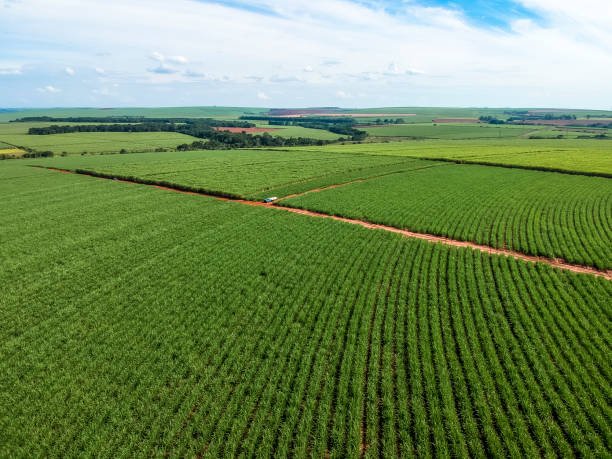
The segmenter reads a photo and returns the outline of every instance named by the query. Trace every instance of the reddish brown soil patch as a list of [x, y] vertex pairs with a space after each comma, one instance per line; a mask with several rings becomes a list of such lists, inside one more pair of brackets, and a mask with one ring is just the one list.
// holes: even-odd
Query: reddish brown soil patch
[[303, 192], [289, 195], [279, 198], [276, 202], [287, 199], [302, 196], [307, 194], [335, 188], [347, 185], [362, 182], [366, 179], [358, 179], [353, 181], [341, 183], [319, 188], [317, 188]]
[[[185, 194], [205, 196], [225, 201], [230, 201], [253, 206], [270, 208], [318, 218], [329, 218], [333, 220], [354, 224], [370, 229], [377, 229], [396, 233], [406, 237], [415, 238], [435, 243], [441, 243], [449, 246], [470, 248], [494, 255], [501, 255], [534, 263], [539, 262], [555, 267], [573, 272], [589, 274], [603, 277], [612, 281], [612, 270], [599, 270], [593, 267], [572, 264], [558, 258], [550, 258], [527, 255], [522, 253], [504, 249], [499, 249], [466, 241], [455, 240], [450, 238], [423, 233], [418, 233], [390, 226], [373, 223], [361, 220], [342, 217], [290, 207], [280, 207], [270, 203], [227, 198], [204, 193], [190, 192], [168, 187], [140, 183], [136, 181], [120, 180], [125, 183], [153, 186], [159, 189]], [[65, 173], [75, 173], [77, 172], [52, 168], [47, 169]], [[104, 177], [96, 177], [107, 180], [117, 180]], [[82, 175], [90, 175], [83, 172], [78, 172]], [[43, 168], [43, 166], [33, 166]]]
[[239, 133], [243, 132], [248, 133], [260, 133], [272, 131], [277, 131], [281, 129], [277, 128], [261, 128], [253, 127], [249, 128], [233, 127], [213, 127], [214, 130], [221, 131], [228, 131], [234, 133]]
[[[316, 217], [326, 217], [336, 220], [359, 225], [371, 229], [379, 229], [400, 234], [407, 237], [420, 239], [435, 243], [440, 243], [456, 247], [464, 247], [485, 252], [490, 254], [501, 255], [535, 263], [539, 262], [563, 269], [579, 273], [585, 273], [603, 277], [612, 281], [612, 270], [599, 270], [593, 267], [572, 264], [568, 263], [561, 259], [556, 259], [527, 255], [517, 252], [509, 250], [495, 248], [466, 241], [461, 241], [439, 236], [421, 233], [417, 233], [389, 226], [377, 224], [360, 220], [352, 219], [298, 209], [285, 207], [281, 209], [300, 214]], [[269, 207], [281, 208], [271, 205], [266, 205]]]
[[451, 118], [447, 119], [434, 119], [433, 122], [436, 123], [481, 123], [481, 121], [477, 119], [456, 119]]

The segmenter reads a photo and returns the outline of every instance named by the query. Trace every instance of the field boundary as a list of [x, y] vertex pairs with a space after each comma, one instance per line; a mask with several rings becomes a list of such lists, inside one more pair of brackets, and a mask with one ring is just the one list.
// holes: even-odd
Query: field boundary
[[441, 166], [441, 164], [433, 164], [414, 169], [406, 169], [388, 172], [341, 183], [324, 186], [285, 196], [279, 198], [274, 202], [277, 202], [291, 198], [298, 197], [315, 192], [323, 191], [340, 187], [357, 183], [373, 180], [391, 175], [409, 173], [414, 171], [418, 171], [438, 166]]
[[419, 239], [434, 243], [440, 243], [446, 245], [457, 247], [469, 248], [493, 255], [500, 255], [534, 263], [541, 263], [576, 273], [589, 274], [607, 279], [612, 281], [612, 270], [600, 270], [594, 267], [569, 263], [560, 258], [552, 258], [529, 255], [520, 252], [504, 249], [498, 249], [490, 246], [424, 233], [415, 232], [391, 226], [379, 224], [357, 219], [346, 218], [339, 216], [284, 206], [277, 206], [271, 203], [246, 200], [229, 193], [220, 193], [216, 194], [203, 190], [191, 188], [173, 184], [161, 183], [129, 177], [116, 176], [78, 169], [74, 170], [68, 170], [51, 167], [33, 165], [32, 167], [40, 168], [63, 173], [68, 173], [118, 181], [126, 183], [152, 186], [158, 189], [192, 195], [205, 196], [224, 201], [230, 201], [252, 206], [270, 208], [318, 218], [329, 218], [333, 220], [358, 225], [365, 228], [385, 231], [399, 234], [405, 237]]
[[577, 171], [540, 166], [531, 166], [512, 164], [508, 164], [486, 161], [485, 161], [445, 158], [421, 157], [409, 155], [404, 157], [429, 161], [436, 161], [453, 163], [457, 164], [480, 165], [485, 166], [527, 170], [558, 173], [570, 175], [576, 175], [592, 177], [612, 178], [612, 173], [599, 172]]

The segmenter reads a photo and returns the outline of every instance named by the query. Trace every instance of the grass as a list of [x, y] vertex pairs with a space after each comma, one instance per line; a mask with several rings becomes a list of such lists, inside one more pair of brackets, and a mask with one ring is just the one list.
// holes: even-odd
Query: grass
[[608, 456], [612, 447], [609, 418], [610, 380], [610, 281], [461, 249], [450, 248], [336, 222], [128, 184], [25, 167], [25, 161], [0, 163], [0, 191], [3, 197], [0, 283], [0, 456], [263, 456], [331, 457], [488, 456]]
[[[322, 147], [322, 150], [332, 153], [348, 152], [357, 154], [400, 156], [428, 159], [446, 159], [459, 161], [556, 170], [579, 173], [612, 175], [612, 140], [571, 139], [540, 140], [520, 139], [488, 139], [486, 140], [431, 140], [343, 145], [339, 144]], [[312, 147], [302, 147], [302, 149], [308, 150]]]
[[223, 119], [234, 119], [246, 114], [259, 114], [267, 109], [247, 107], [222, 107], [205, 106], [201, 107], [153, 107], [149, 108], [143, 107], [106, 108], [64, 108], [42, 109], [30, 109], [5, 112], [0, 112], [0, 122], [5, 122], [19, 118], [39, 116], [61, 117], [114, 116], [133, 116], [156, 117], [201, 117], [205, 118], [209, 117]]
[[347, 174], [351, 177], [364, 175], [369, 176], [369, 168], [374, 168], [372, 175], [380, 174], [379, 167], [389, 166], [409, 169], [420, 162], [412, 159], [387, 156], [354, 155], [349, 153], [329, 153], [321, 150], [307, 151], [293, 150], [252, 150], [169, 152], [165, 153], [145, 153], [137, 155], [115, 155], [43, 159], [32, 160], [27, 163], [76, 170], [85, 170], [119, 177], [130, 178], [161, 184], [176, 184], [191, 189], [242, 197], [265, 197], [268, 190], [285, 189], [286, 194], [307, 190], [317, 180], [316, 184], [333, 182], [339, 174]]
[[565, 259], [570, 262], [591, 265], [604, 269], [612, 269], [612, 181], [607, 178], [571, 176], [560, 174], [469, 165], [448, 165], [392, 175], [285, 200], [283, 205], [365, 220], [411, 230], [470, 241], [499, 248], [508, 248], [527, 254]]
[[496, 126], [479, 124], [430, 124], [405, 124], [363, 128], [362, 129], [372, 136], [383, 137], [408, 137], [438, 139], [453, 139], [457, 140], [468, 139], [480, 139], [506, 137], [516, 137], [536, 130], [531, 126], [523, 126], [501, 125]]
[[269, 134], [274, 136], [291, 137], [299, 137], [312, 138], [324, 140], [336, 140], [343, 136], [324, 130], [307, 128], [299, 126], [286, 126], [270, 125], [266, 123], [256, 123], [257, 127], [279, 129], [275, 131], [270, 131]]
[[130, 152], [152, 151], [158, 148], [174, 149], [180, 144], [193, 142], [196, 138], [183, 134], [167, 132], [142, 132], [134, 133], [112, 132], [98, 132], [92, 133], [82, 132], [76, 133], [45, 135], [11, 134], [0, 134], [0, 140], [12, 145], [30, 148], [40, 151], [52, 151], [57, 155], [66, 152], [70, 154], [79, 154], [83, 152], [92, 153], [118, 153], [122, 148]]

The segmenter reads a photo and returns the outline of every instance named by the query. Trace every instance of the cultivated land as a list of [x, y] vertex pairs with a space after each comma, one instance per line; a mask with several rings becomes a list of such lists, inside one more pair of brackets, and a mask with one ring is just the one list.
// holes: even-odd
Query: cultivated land
[[49, 135], [3, 134], [0, 126], [0, 140], [11, 145], [31, 148], [40, 151], [51, 151], [58, 155], [64, 152], [69, 154], [94, 153], [117, 153], [123, 149], [129, 152], [140, 152], [153, 151], [159, 148], [176, 149], [177, 145], [184, 143], [190, 143], [198, 139], [194, 137], [178, 133], [168, 132], [85, 132]]
[[287, 194], [309, 190], [315, 179], [317, 185], [335, 183], [338, 175], [345, 177], [344, 181], [362, 177], [421, 167], [431, 163], [412, 159], [387, 156], [355, 155], [344, 153], [331, 154], [323, 151], [265, 150], [234, 150], [230, 151], [205, 151], [152, 153], [133, 155], [119, 155], [55, 158], [47, 161], [39, 159], [28, 163], [73, 170], [80, 170], [164, 185], [177, 185], [187, 189], [244, 198], [257, 197], [271, 189], [277, 194], [281, 187]]
[[[541, 140], [519, 139], [491, 139], [486, 141], [466, 140], [459, 141], [439, 140], [427, 140], [407, 142], [372, 143], [356, 145], [330, 145], [322, 148], [332, 153], [346, 152], [430, 159], [445, 159], [457, 161], [564, 171], [571, 173], [612, 175], [612, 140], [570, 139]], [[310, 147], [297, 147], [306, 150], [313, 149]]]
[[[530, 127], [526, 137], [516, 126], [503, 126], [505, 138], [475, 139], [478, 132], [501, 129], [464, 124], [447, 139], [266, 149], [92, 155], [0, 161], [0, 263], [0, 456], [309, 457], [608, 457], [612, 452], [612, 270], [612, 173], [612, 142], [605, 139], [529, 139], [530, 132], [553, 132], [553, 128]], [[216, 107], [108, 110], [108, 115], [210, 116], [229, 119], [266, 110]], [[506, 109], [363, 109], [361, 113], [416, 113], [415, 118], [473, 118], [504, 115]], [[13, 122], [4, 134], [44, 138], [65, 145], [62, 135], [28, 136]], [[63, 116], [99, 116], [102, 110], [66, 109]], [[53, 168], [133, 180], [128, 183], [44, 168]], [[365, 219], [354, 224], [322, 217], [331, 213]], [[460, 248], [458, 238], [481, 243], [478, 249]], [[518, 258], [488, 254], [495, 246]], [[525, 261], [533, 253], [545, 256], [538, 264]], [[280, 203], [262, 204], [262, 198], [280, 196]], [[116, 133], [94, 133], [109, 142]], [[506, 166], [455, 164], [472, 161]], [[561, 174], [524, 168], [565, 170]], [[398, 227], [415, 229], [417, 233], [399, 232]], [[315, 213], [282, 205], [323, 211]]]
[[300, 126], [285, 126], [271, 125], [264, 123], [257, 123], [257, 127], [277, 129], [268, 133], [271, 134], [269, 135], [287, 137], [305, 137], [326, 140], [336, 140], [343, 136], [325, 130], [308, 128]]
[[404, 137], [463, 140], [464, 139], [495, 138], [504, 137], [515, 137], [535, 131], [532, 126], [524, 126], [504, 125], [496, 126], [484, 124], [435, 124], [430, 123], [428, 124], [405, 124], [371, 127], [362, 128], [372, 136], [389, 137]]
[[431, 455], [607, 455], [610, 450], [610, 305], [611, 282], [472, 251], [446, 247], [335, 222], [129, 184], [25, 167], [2, 165], [0, 187], [4, 197], [2, 258], [8, 261], [2, 273], [1, 375], [0, 410], [3, 454], [192, 455], [216, 456], [285, 454], [341, 457]]
[[499, 248], [509, 248], [523, 253], [563, 259], [570, 262], [595, 266], [604, 269], [612, 269], [612, 180], [606, 178], [575, 176], [553, 173], [472, 165], [449, 165], [398, 174], [284, 200], [285, 205], [389, 225], [414, 231], [444, 236]]
[[42, 116], [61, 117], [88, 117], [111, 116], [133, 116], [156, 117], [162, 118], [169, 117], [191, 117], [231, 119], [247, 114], [259, 114], [268, 110], [259, 108], [237, 107], [164, 107], [142, 108], [75, 108], [41, 109], [13, 110], [4, 112], [0, 112], [0, 122], [5, 122], [19, 118], [26, 117]]

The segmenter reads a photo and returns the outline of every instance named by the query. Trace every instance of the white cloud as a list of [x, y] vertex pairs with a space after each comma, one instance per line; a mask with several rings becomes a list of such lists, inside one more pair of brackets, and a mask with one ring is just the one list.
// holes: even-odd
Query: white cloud
[[105, 74], [105, 70], [103, 68], [97, 67], [94, 69], [97, 74], [99, 75], [103, 75]]
[[93, 93], [97, 95], [108, 96], [111, 94], [109, 89], [107, 88], [98, 88], [100, 89], [96, 89], [92, 90]]
[[259, 91], [257, 94], [257, 98], [261, 100], [267, 100], [271, 99], [262, 91]]
[[12, 67], [14, 68], [8, 67], [10, 68], [0, 68], [0, 75], [20, 75], [22, 74], [22, 70], [20, 68]]
[[66, 67], [65, 69], [65, 73], [70, 76], [76, 75], [75, 74], [75, 70], [70, 67]]
[[189, 62], [187, 58], [183, 56], [170, 56], [166, 58], [166, 61], [171, 63], [178, 64], [186, 64]]
[[54, 87], [50, 85], [47, 85], [47, 86], [39, 88], [37, 88], [37, 91], [43, 93], [57, 93], [61, 91], [61, 90]]
[[342, 62], [338, 60], [332, 59], [327, 59], [323, 61], [322, 60], [321, 65], [326, 66], [330, 66], [328, 67], [340, 65]]
[[[160, 85], [168, 85], [168, 100], [176, 100], [188, 91], [200, 91], [201, 99], [187, 98], [193, 104], [239, 104], [260, 90], [274, 95], [275, 103], [286, 105], [302, 97], [307, 105], [324, 104], [329, 95], [341, 90], [356, 94], [368, 94], [358, 102], [369, 105], [411, 105], [586, 106], [609, 108], [612, 92], [609, 82], [612, 78], [612, 11], [607, 0], [519, 0], [527, 8], [535, 9], [542, 20], [516, 20], [505, 30], [476, 26], [455, 9], [423, 6], [424, 0], [403, 1], [399, 14], [390, 14], [376, 1], [320, 0], [244, 0], [240, 3], [269, 10], [273, 14], [265, 15], [212, 2], [146, 0], [85, 0], [92, 8], [103, 5], [104, 14], [87, 15], [80, 0], [30, 0], [13, 4], [0, 15], [0, 28], [8, 39], [14, 62], [0, 61], [0, 75], [12, 75], [15, 63], [35, 63], [38, 76], [29, 87], [41, 86], [56, 71], [57, 61], [90, 68], [113, 66], [112, 79], [122, 82], [121, 89], [142, 104], [152, 105], [158, 102], [150, 94], [161, 94]], [[0, 84], [0, 99], [12, 101], [25, 96], [16, 84], [8, 85]], [[245, 44], [245, 37], [257, 37], [257, 52]], [[30, 45], [37, 42], [47, 43], [43, 51]], [[91, 96], [91, 86], [81, 90]]]
[[173, 74], [177, 72], [177, 70], [173, 69], [162, 64], [157, 67], [148, 69], [147, 70], [147, 71], [152, 73], [159, 74]]
[[386, 73], [390, 75], [397, 75], [401, 73], [401, 72], [397, 63], [393, 62], [392, 62], [388, 65], [387, 70], [387, 72]]
[[288, 75], [284, 76], [278, 75], [272, 75], [269, 79], [270, 82], [277, 83], [289, 83], [296, 82], [300, 81], [300, 79], [294, 76]]
[[154, 60], [158, 61], [159, 62], [163, 62], [164, 60], [164, 56], [160, 53], [156, 51], [155, 51], [151, 53], [149, 57]]
[[2, 0], [2, 3], [1, 3], [4, 8], [10, 8], [12, 4], [15, 4], [21, 2], [21, 0]]

